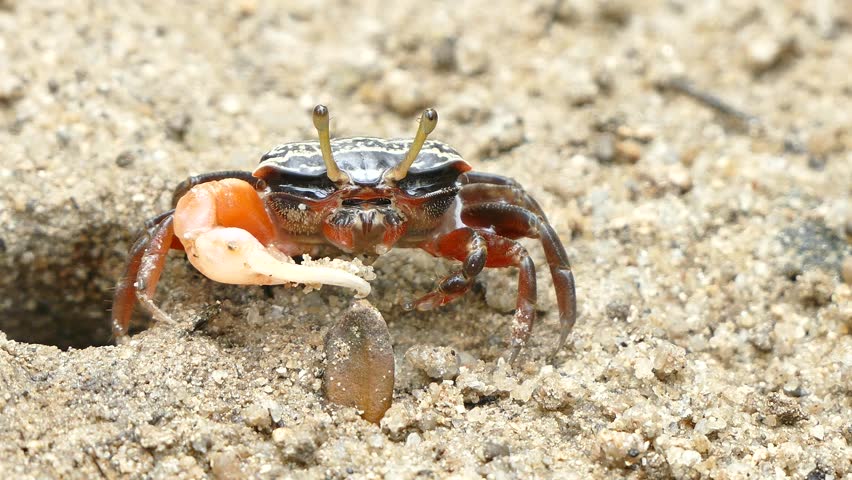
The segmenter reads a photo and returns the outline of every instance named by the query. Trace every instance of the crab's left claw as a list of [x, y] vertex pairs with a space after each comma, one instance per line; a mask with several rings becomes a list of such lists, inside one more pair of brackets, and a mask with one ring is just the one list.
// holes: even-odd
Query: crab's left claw
[[368, 282], [354, 274], [337, 268], [296, 264], [276, 247], [274, 229], [254, 188], [245, 181], [237, 179], [228, 179], [196, 185], [178, 201], [174, 215], [174, 231], [184, 248], [191, 263], [207, 277], [220, 283], [266, 285], [293, 283], [334, 285], [354, 289], [360, 297], [368, 296], [371, 289]]
[[368, 296], [371, 288], [367, 281], [351, 272], [342, 269], [316, 265], [299, 265], [282, 253], [281, 248], [292, 250], [299, 246], [286, 244], [286, 239], [278, 238], [274, 227], [254, 186], [240, 178], [224, 178], [194, 185], [181, 196], [174, 211], [159, 216], [147, 231], [143, 232], [134, 244], [125, 270], [117, 284], [112, 306], [112, 326], [116, 340], [126, 338], [134, 306], [138, 301], [157, 321], [168, 321], [170, 317], [153, 302], [154, 294], [170, 248], [183, 248], [192, 264], [207, 277], [223, 283], [265, 285], [301, 283], [313, 286], [325, 284], [354, 289], [359, 297]]

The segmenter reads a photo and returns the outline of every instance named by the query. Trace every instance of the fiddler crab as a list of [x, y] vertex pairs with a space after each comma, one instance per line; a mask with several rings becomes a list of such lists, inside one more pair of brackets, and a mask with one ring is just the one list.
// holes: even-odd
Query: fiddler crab
[[539, 239], [543, 247], [557, 296], [560, 330], [557, 350], [562, 347], [576, 319], [576, 303], [574, 279], [565, 249], [538, 203], [513, 179], [493, 174], [474, 172], [455, 149], [444, 143], [426, 139], [437, 124], [438, 115], [432, 108], [423, 111], [414, 140], [390, 140], [368, 137], [330, 139], [328, 108], [318, 104], [313, 111], [313, 122], [320, 140], [282, 144], [264, 155], [255, 171], [220, 171], [192, 176], [178, 185], [173, 196], [173, 209], [152, 218], [129, 252], [129, 260], [114, 294], [111, 323], [117, 340], [126, 338], [133, 308], [138, 301], [158, 322], [170, 319], [152, 300], [170, 248], [184, 250], [190, 262], [205, 276], [217, 282], [248, 285], [325, 284], [353, 289], [360, 298], [369, 295], [371, 287], [365, 279], [337, 267], [297, 264], [290, 257], [341, 253], [364, 256], [370, 261], [396, 247], [421, 249], [433, 255], [463, 262], [460, 269], [440, 280], [435, 290], [404, 306], [405, 310], [429, 310], [448, 303], [468, 291], [483, 268], [517, 267], [519, 271], [516, 307], [511, 332], [512, 361], [529, 339], [535, 317], [536, 291], [535, 265], [526, 249], [515, 240], [524, 237]]

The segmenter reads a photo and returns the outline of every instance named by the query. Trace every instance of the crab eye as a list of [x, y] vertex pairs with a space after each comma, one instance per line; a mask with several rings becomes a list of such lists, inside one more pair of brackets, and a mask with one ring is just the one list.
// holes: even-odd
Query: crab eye
[[322, 199], [327, 197], [336, 191], [337, 187], [324, 172], [318, 172], [318, 174], [307, 175], [285, 170], [269, 167], [265, 167], [255, 171], [254, 176], [263, 179], [267, 184], [272, 192], [279, 193], [285, 193], [309, 199]]
[[[457, 182], [459, 175], [470, 170], [470, 166], [462, 160], [443, 162], [437, 157], [431, 157], [427, 155], [423, 162], [426, 166], [426, 170], [411, 169], [405, 178], [397, 182], [397, 186], [409, 195], [416, 196], [423, 195], [453, 186]], [[429, 164], [430, 161], [434, 163]]]
[[449, 187], [455, 184], [458, 177], [459, 173], [455, 171], [444, 171], [440, 172], [426, 172], [415, 174], [410, 174], [405, 178], [398, 182], [398, 187], [403, 190], [406, 194], [413, 196], [419, 196]]

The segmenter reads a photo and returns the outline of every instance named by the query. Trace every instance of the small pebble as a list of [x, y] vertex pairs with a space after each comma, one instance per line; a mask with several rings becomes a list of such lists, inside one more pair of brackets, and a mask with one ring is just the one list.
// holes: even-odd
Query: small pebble
[[614, 88], [616, 77], [612, 70], [608, 68], [602, 67], [595, 70], [593, 79], [600, 93], [605, 94], [611, 94]]
[[219, 104], [220, 109], [225, 113], [230, 115], [234, 115], [238, 114], [242, 111], [243, 107], [241, 101], [239, 97], [231, 94], [232, 95], [225, 95], [221, 100]]
[[803, 385], [785, 385], [783, 388], [783, 393], [789, 397], [795, 398], [799, 398], [804, 397], [808, 395], [808, 391], [801, 386]]
[[746, 63], [755, 74], [762, 73], [776, 67], [785, 61], [795, 49], [796, 42], [793, 37], [781, 38], [778, 36], [768, 34], [759, 36], [751, 40], [746, 47]]
[[241, 468], [241, 461], [239, 455], [234, 451], [229, 449], [223, 452], [214, 453], [210, 455], [210, 464], [212, 473], [215, 478], [224, 480], [241, 479], [246, 477]]
[[821, 467], [817, 467], [809, 472], [805, 478], [805, 480], [826, 480], [835, 478], [825, 471]]
[[798, 277], [795, 285], [795, 289], [800, 301], [803, 305], [818, 306], [816, 307], [827, 305], [831, 300], [834, 289], [835, 277], [831, 274], [827, 273], [820, 269], [812, 269], [807, 271]]
[[691, 471], [694, 466], [702, 460], [701, 454], [695, 450], [682, 448], [678, 446], [671, 445], [665, 451], [665, 456], [672, 469], [674, 478], [684, 478], [688, 476], [687, 473]]
[[20, 99], [24, 96], [24, 83], [21, 78], [7, 71], [5, 72], [0, 72], [0, 105], [5, 104], [10, 104]]
[[439, 71], [450, 71], [455, 70], [457, 65], [456, 56], [456, 47], [457, 39], [452, 37], [445, 37], [439, 41], [432, 51], [433, 67]]
[[283, 457], [288, 460], [301, 465], [307, 465], [314, 461], [316, 452], [325, 439], [325, 434], [321, 429], [314, 425], [303, 424], [295, 427], [288, 427], [276, 428], [272, 433], [272, 439], [274, 443], [278, 444]]
[[206, 432], [195, 432], [190, 439], [190, 447], [195, 451], [199, 453], [206, 454], [210, 448], [212, 444], [212, 440], [210, 434]]
[[213, 381], [217, 384], [222, 384], [226, 378], [227, 378], [228, 374], [226, 371], [217, 369], [211, 372], [211, 377]]
[[385, 437], [380, 434], [374, 434], [367, 437], [365, 442], [367, 446], [374, 450], [381, 450], [385, 444]]
[[[409, 427], [415, 423], [417, 414], [413, 405], [409, 402], [396, 402], [388, 410], [381, 421], [381, 427], [393, 440], [400, 441], [405, 438]], [[414, 438], [410, 441], [419, 443], [419, 439]]]
[[616, 155], [616, 159], [628, 163], [636, 163], [641, 158], [643, 151], [641, 144], [634, 140], [629, 139], [616, 142], [615, 147]]
[[492, 396], [498, 392], [498, 388], [490, 378], [477, 372], [466, 371], [459, 374], [455, 381], [455, 385], [462, 393], [465, 403], [476, 404], [480, 402], [482, 398]]
[[533, 400], [544, 410], [549, 411], [559, 411], [571, 405], [575, 399], [569, 390], [568, 385], [559, 374], [555, 373], [545, 376], [540, 380], [532, 395]]
[[272, 437], [273, 442], [278, 443], [284, 443], [287, 439], [290, 432], [290, 428], [276, 428], [272, 433], [271, 437]]
[[603, 20], [619, 25], [623, 25], [627, 23], [632, 15], [632, 4], [634, 3], [627, 0], [600, 0], [598, 3], [598, 16]]
[[504, 113], [494, 117], [485, 128], [486, 132], [482, 137], [484, 142], [480, 144], [479, 151], [480, 155], [487, 156], [493, 156], [499, 153], [508, 151], [520, 145], [525, 140], [525, 132], [523, 119], [518, 115], [511, 113]]
[[456, 49], [456, 62], [458, 70], [465, 75], [471, 76], [481, 74], [489, 70], [491, 61], [487, 50], [481, 43], [462, 37]]
[[579, 0], [557, 0], [552, 9], [552, 16], [554, 21], [564, 23], [570, 23], [578, 21], [581, 17], [580, 12], [580, 8], [577, 4]]
[[258, 403], [254, 403], [244, 408], [241, 414], [246, 425], [258, 429], [266, 429], [270, 427], [273, 422], [268, 409]]
[[595, 136], [592, 140], [592, 148], [595, 158], [599, 161], [605, 163], [609, 163], [613, 161], [615, 157], [615, 135], [607, 132]]
[[613, 300], [606, 305], [605, 312], [608, 319], [612, 319], [620, 321], [624, 321], [630, 316], [630, 303], [620, 300]]
[[825, 427], [821, 425], [815, 425], [810, 428], [810, 434], [816, 439], [820, 441], [824, 440], [825, 434]]
[[852, 285], [852, 255], [847, 255], [843, 260], [841, 272], [843, 280], [847, 285]]
[[432, 379], [445, 380], [451, 380], [457, 377], [459, 373], [460, 362], [460, 358], [454, 349], [447, 347], [420, 345], [416, 345], [407, 350], [404, 356], [405, 360], [414, 367]]
[[238, 14], [241, 16], [246, 17], [254, 15], [256, 13], [258, 6], [258, 0], [240, 0], [237, 2], [238, 6]]
[[[297, 20], [304, 22], [310, 21], [317, 13], [321, 8], [316, 0], [311, 1], [302, 1], [294, 2], [288, 6], [287, 11], [288, 15]], [[256, 1], [258, 0], [251, 0]]]
[[167, 138], [177, 142], [182, 142], [184, 141], [192, 123], [192, 117], [184, 113], [172, 117], [167, 120], [165, 127]]
[[506, 456], [510, 455], [510, 451], [509, 447], [502, 443], [495, 442], [491, 441], [486, 441], [483, 447], [483, 457], [486, 462], [490, 462], [497, 458]]
[[640, 463], [643, 455], [647, 452], [649, 446], [649, 442], [644, 440], [640, 434], [611, 430], [603, 430], [597, 436], [597, 440], [595, 453], [597, 458], [605, 465], [618, 468], [625, 468]]
[[382, 84], [384, 103], [394, 112], [400, 115], [407, 116], [415, 113], [434, 103], [434, 99], [429, 95], [421, 82], [409, 72], [402, 70], [393, 70], [386, 75]]
[[679, 164], [675, 164], [670, 167], [667, 172], [667, 181], [678, 190], [678, 193], [682, 194], [691, 190], [693, 185], [692, 179], [690, 173], [686, 168]]
[[415, 448], [421, 444], [422, 439], [417, 432], [410, 432], [406, 438], [405, 442], [406, 448]]
[[146, 449], [158, 451], [163, 451], [168, 447], [174, 444], [176, 440], [175, 433], [168, 429], [148, 424], [144, 424], [138, 428], [139, 443]]
[[776, 392], [772, 392], [764, 398], [757, 402], [757, 407], [764, 417], [763, 423], [771, 427], [785, 426], [794, 425], [800, 421], [807, 419], [807, 416], [797, 401], [786, 397]]
[[844, 226], [844, 232], [848, 240], [852, 241], [852, 209], [850, 209], [850, 210], [847, 214], [846, 220]]
[[271, 403], [268, 405], [268, 409], [270, 416], [275, 424], [278, 425], [282, 423], [285, 415], [283, 407], [277, 403]]
[[687, 354], [685, 349], [679, 346], [664, 340], [660, 340], [655, 350], [654, 355], [652, 369], [654, 375], [661, 381], [666, 381], [671, 379], [686, 367], [687, 361]]
[[589, 104], [593, 102], [600, 92], [598, 85], [593, 74], [588, 69], [580, 69], [572, 68], [562, 76], [565, 83], [564, 88], [565, 97], [569, 105], [577, 107]]
[[135, 160], [135, 156], [132, 151], [127, 150], [122, 152], [116, 157], [115, 161], [116, 165], [122, 168], [126, 168], [132, 165]]
[[838, 131], [834, 129], [822, 129], [812, 133], [807, 140], [807, 151], [813, 155], [820, 157], [824, 157], [830, 154], [844, 149], [839, 137]]
[[56, 130], [55, 134], [57, 142], [60, 147], [67, 147], [71, 142], [73, 138], [71, 133], [65, 126], [61, 126]]

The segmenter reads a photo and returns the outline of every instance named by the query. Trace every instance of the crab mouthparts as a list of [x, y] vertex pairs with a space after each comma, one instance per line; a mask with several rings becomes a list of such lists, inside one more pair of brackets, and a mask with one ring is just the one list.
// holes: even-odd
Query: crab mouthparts
[[360, 207], [383, 206], [391, 205], [391, 200], [388, 198], [379, 197], [375, 198], [351, 198], [343, 200], [342, 205], [346, 207]]
[[357, 251], [366, 251], [374, 249], [375, 246], [382, 243], [385, 231], [385, 226], [383, 220], [384, 215], [372, 209], [368, 209], [357, 213], [353, 227], [353, 242], [354, 246]]

